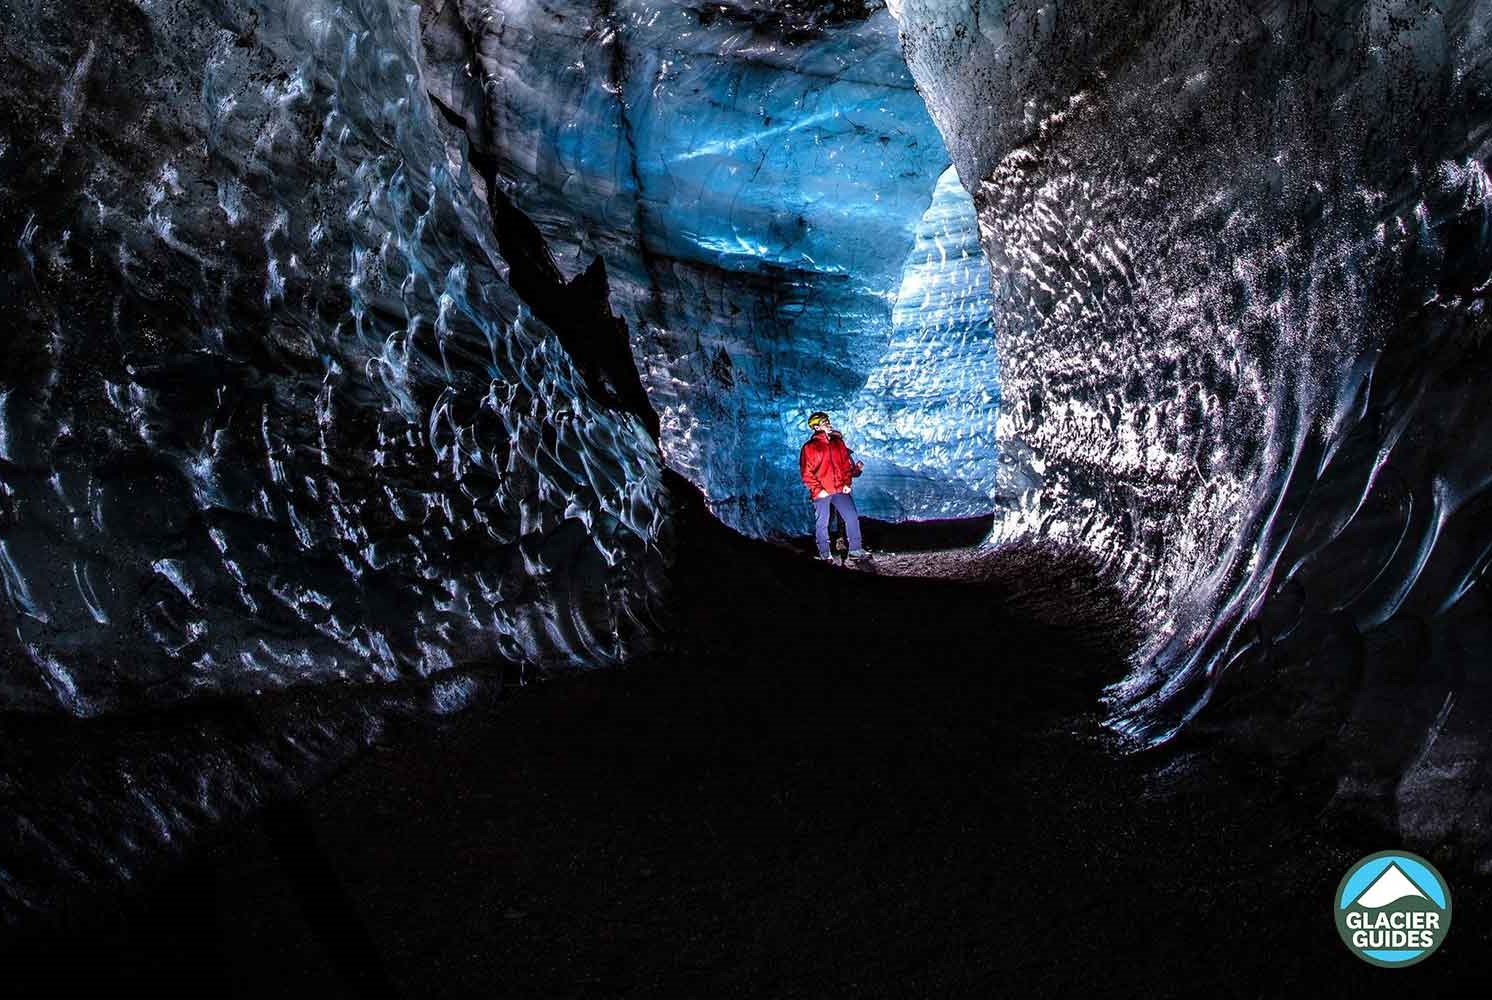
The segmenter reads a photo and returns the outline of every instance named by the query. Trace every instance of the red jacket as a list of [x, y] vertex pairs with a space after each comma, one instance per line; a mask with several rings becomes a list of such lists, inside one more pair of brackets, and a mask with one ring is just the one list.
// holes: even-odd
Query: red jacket
[[851, 460], [852, 452], [845, 444], [841, 435], [837, 432], [830, 434], [819, 431], [803, 445], [800, 454], [800, 472], [803, 483], [808, 488], [811, 498], [816, 498], [822, 490], [831, 494], [840, 492], [851, 483], [851, 479], [861, 474], [863, 466]]

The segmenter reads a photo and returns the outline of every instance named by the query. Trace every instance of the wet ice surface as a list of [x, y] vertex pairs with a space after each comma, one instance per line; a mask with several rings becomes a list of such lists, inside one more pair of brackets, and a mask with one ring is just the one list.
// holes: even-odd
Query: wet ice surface
[[1001, 452], [1025, 448], [1041, 483], [997, 529], [997, 538], [1038, 531], [1091, 548], [1149, 611], [1155, 630], [1131, 678], [1113, 692], [1122, 731], [1152, 741], [1173, 733], [1220, 689], [1238, 692], [1239, 736], [1280, 753], [1327, 753], [1339, 763], [1338, 800], [1426, 842], [1485, 839], [1488, 688], [1489, 470], [1486, 297], [1492, 266], [1489, 232], [1489, 4], [1388, 3], [1238, 5], [973, 3], [894, 1], [911, 68], [974, 196], [993, 267], [1003, 406]]
[[352, 2], [9, 6], [4, 15], [6, 123], [0, 127], [0, 280], [13, 325], [0, 397], [2, 705], [91, 714], [127, 705], [345, 679], [386, 682], [485, 661], [540, 667], [613, 663], [646, 646], [661, 585], [663, 530], [656, 449], [637, 419], [595, 405], [565, 351], [514, 295], [460, 150], [446, 145], [423, 86], [415, 9], [365, 0]]
[[[13, 326], [0, 393], [0, 694], [5, 708], [103, 715], [119, 707], [333, 682], [397, 682], [480, 661], [528, 668], [613, 663], [648, 646], [670, 541], [657, 454], [641, 422], [597, 404], [566, 352], [510, 291], [473, 164], [480, 159], [549, 240], [567, 277], [602, 256], [663, 426], [663, 457], [704, 487], [719, 517], [756, 534], [807, 527], [792, 460], [810, 409], [834, 409], [871, 467], [862, 491], [870, 510], [926, 517], [1002, 505], [995, 540], [1043, 534], [1093, 552], [1148, 614], [1153, 638], [1113, 698], [1120, 730], [1143, 739], [1165, 739], [1221, 690], [1235, 710], [1198, 721], [1280, 755], [1333, 761], [1339, 802], [1418, 842], [1486, 841], [1489, 687], [1487, 357], [1489, 4], [1278, 3], [1257, 14], [1230, 5], [893, 2], [842, 5], [481, 0], [161, 3], [4, 7], [5, 119], [0, 125], [0, 282]], [[239, 749], [224, 751], [222, 815], [253, 799], [232, 776], [276, 770]], [[85, 802], [126, 798], [108, 765], [77, 780]], [[169, 802], [191, 797], [195, 772], [161, 764]], [[174, 809], [146, 796], [121, 827], [144, 829]], [[328, 745], [356, 747], [369, 730], [354, 714]]]
[[[866, 497], [873, 512], [890, 516], [952, 516], [989, 510], [995, 451], [982, 414], [968, 427], [951, 422], [977, 401], [997, 400], [987, 328], [987, 286], [969, 198], [945, 173], [949, 157], [899, 54], [895, 24], [881, 4], [716, 3], [493, 0], [427, 0], [424, 14], [438, 88], [448, 88], [472, 135], [490, 138], [501, 184], [541, 228], [568, 274], [602, 254], [613, 280], [613, 305], [629, 322], [643, 379], [662, 420], [665, 459], [707, 492], [713, 510], [727, 523], [751, 534], [798, 533], [812, 522], [795, 466], [807, 414], [824, 408], [861, 437], [851, 439], [875, 484]], [[967, 350], [957, 388], [914, 377]], [[478, 88], [467, 77], [469, 64], [480, 72]]]
[[[904, 265], [892, 312], [890, 343], [837, 424], [857, 450], [869, 457], [864, 476], [856, 482], [856, 503], [863, 514], [901, 519], [977, 515], [1009, 501], [1015, 491], [1007, 477], [1002, 478], [995, 444], [999, 407], [999, 375], [988, 261], [980, 244], [974, 205], [951, 166], [939, 177], [931, 203], [917, 226], [914, 246]], [[901, 469], [918, 469], [931, 480], [924, 491], [912, 489]]]

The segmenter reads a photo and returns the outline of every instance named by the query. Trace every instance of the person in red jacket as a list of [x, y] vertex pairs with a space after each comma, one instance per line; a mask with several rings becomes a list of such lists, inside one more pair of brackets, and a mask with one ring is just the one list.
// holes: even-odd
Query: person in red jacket
[[851, 454], [840, 433], [834, 429], [827, 413], [821, 411], [811, 414], [807, 425], [814, 433], [800, 450], [800, 473], [816, 511], [815, 541], [820, 559], [830, 559], [828, 533], [831, 507], [839, 512], [845, 524], [850, 557], [860, 558], [867, 554], [863, 549], [858, 515], [852, 496], [851, 480], [863, 473], [863, 462], [852, 461]]

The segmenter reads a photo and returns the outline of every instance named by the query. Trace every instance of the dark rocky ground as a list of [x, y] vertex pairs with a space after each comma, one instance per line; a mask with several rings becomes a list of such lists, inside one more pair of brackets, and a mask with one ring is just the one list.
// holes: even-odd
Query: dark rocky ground
[[[312, 991], [328, 996], [1293, 996], [1328, 988], [1345, 994], [1485, 995], [1492, 944], [1487, 880], [1448, 866], [1456, 907], [1452, 935], [1438, 954], [1411, 970], [1376, 970], [1351, 957], [1336, 938], [1328, 901], [1343, 871], [1362, 854], [1392, 846], [1373, 830], [1321, 827], [1328, 784], [1182, 740], [1160, 752], [1120, 755], [1098, 727], [1100, 688], [1120, 675], [1131, 636], [1124, 607], [1079, 561], [1044, 550], [882, 556], [855, 573], [733, 535], [690, 507], [683, 513], [675, 648], [625, 670], [565, 676], [440, 721], [409, 721], [311, 792], [218, 833], [125, 893], [100, 893], [53, 924], [14, 935], [5, 951], [7, 996], [61, 995], [101, 980], [123, 995], [256, 996]], [[871, 544], [926, 549], [968, 525], [881, 532]]]

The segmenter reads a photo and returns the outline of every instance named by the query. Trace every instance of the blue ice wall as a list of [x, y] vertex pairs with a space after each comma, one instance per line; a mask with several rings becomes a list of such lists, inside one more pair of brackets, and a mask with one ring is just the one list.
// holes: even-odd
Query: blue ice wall
[[[848, 15], [792, 18], [789, 4], [491, 0], [462, 6], [478, 52], [501, 184], [541, 228], [572, 274], [599, 253], [608, 263], [615, 308], [628, 319], [648, 392], [662, 419], [664, 458], [704, 489], [716, 514], [738, 528], [759, 534], [806, 531], [809, 513], [795, 464], [807, 414], [822, 408], [868, 433], [852, 444], [878, 474], [875, 506], [888, 514], [987, 510], [988, 475], [972, 466], [992, 461], [984, 420], [958, 461], [938, 456], [954, 447], [929, 440], [928, 431], [973, 437], [977, 429], [935, 417], [918, 433], [874, 437], [867, 431], [889, 413], [878, 392], [863, 392], [895, 343], [903, 361], [918, 320], [894, 311], [907, 280], [903, 273], [950, 158], [898, 51], [895, 23], [878, 4], [846, 4]], [[937, 392], [927, 385], [894, 397], [907, 406], [923, 406]], [[977, 266], [958, 256], [953, 287], [966, 287]], [[955, 200], [953, 183], [942, 185], [940, 214]], [[972, 379], [989, 366], [981, 360], [962, 370]], [[993, 399], [993, 383], [967, 396]], [[461, 68], [453, 62], [443, 79], [459, 80]], [[928, 272], [924, 251], [914, 271]]]
[[904, 264], [894, 304], [889, 345], [849, 405], [838, 425], [869, 459], [856, 489], [859, 510], [888, 519], [943, 517], [987, 513], [1001, 496], [1002, 486], [995, 442], [999, 412], [999, 367], [994, 341], [994, 305], [988, 260], [979, 242], [976, 210], [952, 166], [939, 177], [931, 203], [916, 228], [914, 248]]

